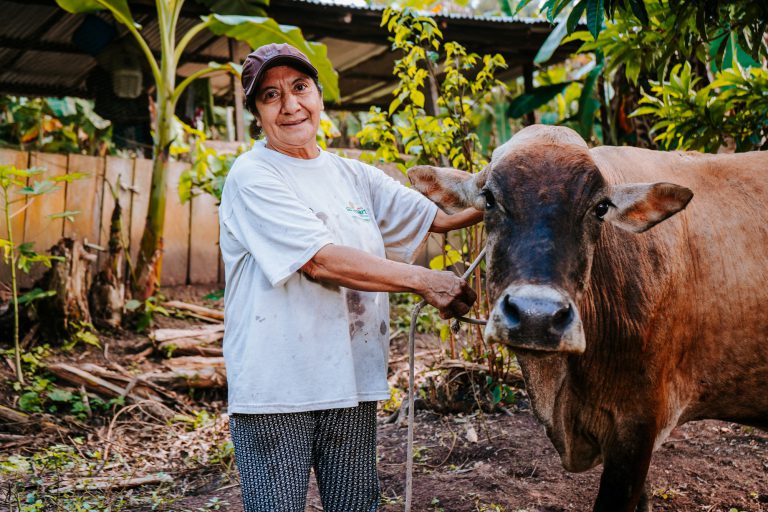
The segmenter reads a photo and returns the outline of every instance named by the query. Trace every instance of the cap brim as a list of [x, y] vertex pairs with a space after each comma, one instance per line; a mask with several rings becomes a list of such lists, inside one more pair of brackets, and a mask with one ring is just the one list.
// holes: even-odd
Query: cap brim
[[318, 79], [318, 72], [316, 68], [310, 64], [296, 57], [288, 55], [278, 55], [264, 61], [258, 72], [245, 92], [246, 98], [256, 91], [255, 90], [265, 74], [271, 68], [283, 64], [296, 68], [304, 72], [309, 76], [315, 79]]

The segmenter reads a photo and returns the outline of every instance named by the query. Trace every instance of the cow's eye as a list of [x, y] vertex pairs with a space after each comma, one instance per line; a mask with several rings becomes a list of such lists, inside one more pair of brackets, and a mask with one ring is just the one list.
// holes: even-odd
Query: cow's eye
[[602, 220], [609, 210], [613, 205], [610, 200], [604, 199], [599, 203], [595, 206], [594, 211], [598, 219]]
[[483, 196], [485, 200], [485, 210], [489, 210], [495, 207], [496, 203], [495, 199], [491, 191], [489, 190], [483, 190], [481, 193]]

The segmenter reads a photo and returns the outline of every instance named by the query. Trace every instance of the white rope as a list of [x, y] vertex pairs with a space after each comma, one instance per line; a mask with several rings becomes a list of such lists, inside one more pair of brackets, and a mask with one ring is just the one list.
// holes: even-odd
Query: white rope
[[[420, 312], [427, 303], [423, 300], [415, 306], [411, 316], [408, 347], [409, 365], [408, 400], [408, 418], [406, 460], [405, 512], [411, 512], [413, 479], [413, 449], [414, 427], [414, 396], [415, 336], [417, 321]], [[484, 248], [463, 275], [461, 279], [467, 279], [485, 256], [486, 249]], [[466, 319], [462, 317], [457, 320], [473, 323], [485, 322], [481, 320], [471, 319]]]

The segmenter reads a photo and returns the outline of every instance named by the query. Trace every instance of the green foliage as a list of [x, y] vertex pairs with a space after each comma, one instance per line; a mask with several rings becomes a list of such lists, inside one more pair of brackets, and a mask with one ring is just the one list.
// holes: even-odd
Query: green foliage
[[544, 105], [562, 93], [573, 82], [569, 81], [546, 85], [533, 88], [530, 92], [521, 94], [511, 101], [508, 108], [508, 115], [513, 118], [520, 118]]
[[[382, 24], [391, 33], [392, 49], [402, 51], [402, 57], [396, 61], [393, 74], [399, 79], [387, 112], [372, 108], [362, 130], [358, 133], [361, 143], [375, 148], [375, 157], [383, 161], [396, 162], [403, 171], [414, 165], [445, 163], [457, 168], [476, 171], [487, 163], [476, 130], [482, 118], [490, 109], [494, 89], [506, 89], [495, 77], [496, 71], [507, 67], [501, 55], [481, 56], [467, 52], [459, 43], [442, 41], [442, 33], [432, 18], [420, 15], [409, 9], [399, 11], [387, 8], [382, 15]], [[438, 84], [436, 70], [441, 63], [444, 74], [442, 82]], [[406, 162], [400, 155], [401, 150], [410, 157]], [[473, 73], [477, 73], [472, 80], [467, 77]], [[427, 93], [431, 88], [435, 94]]]
[[101, 348], [100, 341], [92, 324], [85, 322], [74, 321], [70, 325], [69, 334], [69, 340], [62, 345], [62, 351], [67, 352], [71, 350], [79, 344], [89, 345], [97, 348]]
[[126, 302], [125, 307], [127, 312], [132, 313], [134, 328], [137, 333], [145, 332], [152, 325], [156, 314], [160, 314], [169, 318], [170, 312], [160, 304], [163, 298], [157, 294], [142, 301], [132, 299]]
[[57, 387], [50, 379], [36, 375], [30, 384], [19, 389], [20, 395], [18, 405], [20, 410], [30, 413], [64, 414], [73, 416], [82, 422], [95, 414], [103, 414], [111, 412], [116, 407], [125, 406], [124, 397], [118, 397], [105, 401], [96, 395], [77, 392]]
[[693, 75], [690, 64], [674, 66], [666, 82], [651, 82], [651, 91], [644, 94], [640, 107], [634, 112], [632, 116], [651, 115], [660, 120], [653, 126], [653, 132], [657, 134], [655, 138], [665, 149], [692, 149], [714, 152], [720, 147], [734, 141], [737, 151], [744, 151], [768, 148], [768, 70], [761, 68], [743, 68], [737, 66], [717, 73], [713, 82], [703, 87], [697, 87], [703, 79]]
[[[11, 219], [28, 207], [32, 201], [39, 200], [46, 194], [58, 190], [57, 182], [74, 180], [83, 175], [77, 175], [40, 179], [45, 172], [44, 168], [19, 169], [12, 165], [0, 165], [0, 199], [2, 199], [2, 218], [7, 238], [0, 238], [0, 245], [3, 261], [11, 267], [11, 300], [13, 305], [14, 327], [13, 331], [15, 368], [18, 382], [23, 384], [23, 374], [21, 364], [22, 355], [19, 343], [19, 305], [52, 295], [47, 291], [36, 289], [19, 297], [16, 270], [29, 273], [34, 263], [39, 263], [49, 268], [54, 260], [62, 260], [61, 257], [39, 254], [33, 250], [33, 242], [17, 243], [14, 234]], [[66, 212], [68, 218], [72, 212]]]
[[449, 245], [446, 245], [442, 254], [432, 258], [429, 263], [429, 268], [436, 270], [446, 270], [457, 263], [463, 262], [464, 259], [461, 253]]
[[37, 150], [46, 152], [103, 154], [113, 148], [111, 138], [112, 124], [94, 112], [92, 101], [78, 98], [29, 98], [10, 96], [0, 96], [0, 146], [9, 146], [24, 150]]
[[[76, 446], [54, 445], [28, 456], [13, 455], [4, 460], [0, 460], [0, 479], [8, 483], [4, 487], [6, 503], [15, 505], [12, 509], [17, 512], [62, 511], [82, 512], [91, 511], [126, 512], [138, 509], [139, 500], [130, 494], [114, 492], [110, 490], [89, 492], [65, 491], [54, 492], [59, 485], [72, 483], [74, 475], [82, 483], [97, 475], [107, 463], [118, 463], [119, 461], [105, 461], [100, 451], [85, 451]], [[155, 500], [152, 509], [163, 502], [163, 498]], [[77, 437], [73, 439], [75, 445], [82, 444], [83, 440]], [[167, 490], [161, 487], [156, 492], [162, 492]], [[124, 478], [116, 475], [115, 480]]]
[[189, 145], [176, 151], [179, 153], [188, 152], [192, 165], [181, 174], [178, 188], [180, 200], [186, 202], [196, 195], [203, 193], [211, 194], [219, 203], [221, 199], [221, 195], [226, 177], [235, 159], [247, 148], [244, 144], [234, 153], [220, 153], [206, 145], [207, 137], [204, 132], [193, 128], [177, 120], [191, 140]]
[[[421, 301], [421, 297], [417, 295], [408, 293], [389, 293], [391, 317], [391, 326], [394, 332], [400, 331], [406, 333], [410, 330], [411, 313], [414, 307]], [[432, 308], [424, 308], [421, 315], [417, 320], [417, 326], [416, 331], [419, 333], [433, 333], [438, 330], [443, 323], [439, 317], [438, 313]]]

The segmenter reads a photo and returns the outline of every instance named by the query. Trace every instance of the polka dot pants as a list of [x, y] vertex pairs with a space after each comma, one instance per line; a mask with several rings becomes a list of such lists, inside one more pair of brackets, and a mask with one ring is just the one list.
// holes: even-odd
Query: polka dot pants
[[235, 451], [236, 463], [239, 471], [245, 512], [304, 512], [311, 467], [315, 470], [324, 512], [371, 512], [377, 510], [380, 492], [376, 466], [376, 402], [362, 402], [358, 407], [285, 414], [231, 414], [230, 429]]

